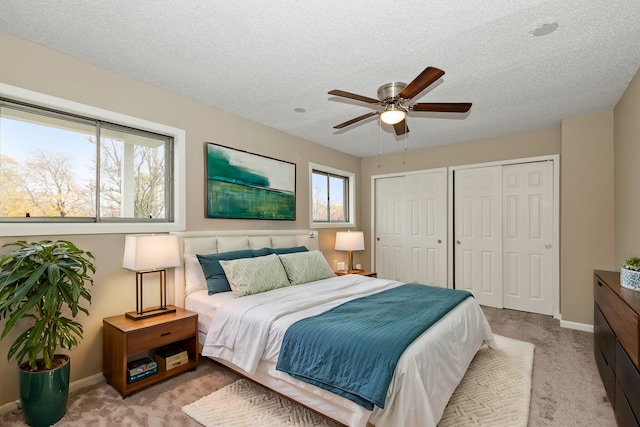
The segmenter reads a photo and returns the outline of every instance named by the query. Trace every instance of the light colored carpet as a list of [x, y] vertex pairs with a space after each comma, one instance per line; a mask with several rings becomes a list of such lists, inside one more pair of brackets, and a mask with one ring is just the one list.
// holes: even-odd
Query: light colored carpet
[[[532, 344], [496, 335], [497, 349], [482, 348], [474, 358], [465, 376], [449, 402], [439, 426], [471, 426], [514, 427], [527, 425], [531, 392], [531, 378], [534, 348]], [[318, 415], [297, 404], [247, 380], [240, 380], [196, 401], [182, 408], [184, 412], [206, 427], [236, 427], [253, 426], [294, 427], [322, 427], [334, 425]]]

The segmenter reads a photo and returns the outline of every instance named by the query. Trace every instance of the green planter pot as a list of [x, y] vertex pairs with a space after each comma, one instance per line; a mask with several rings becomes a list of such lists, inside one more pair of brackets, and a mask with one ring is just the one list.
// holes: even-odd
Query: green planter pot
[[34, 427], [43, 427], [52, 425], [62, 418], [66, 411], [69, 389], [70, 367], [70, 361], [69, 356], [57, 355], [54, 357], [62, 357], [66, 358], [66, 362], [63, 366], [49, 371], [36, 372], [26, 371], [20, 368], [20, 397], [24, 418], [26, 423]]

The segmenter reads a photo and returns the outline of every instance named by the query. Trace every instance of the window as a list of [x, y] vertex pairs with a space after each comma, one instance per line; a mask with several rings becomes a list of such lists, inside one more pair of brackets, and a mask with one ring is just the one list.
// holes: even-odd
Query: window
[[[6, 235], [99, 233], [104, 232], [148, 232], [184, 229], [182, 209], [176, 209], [175, 188], [185, 180], [176, 178], [182, 171], [175, 156], [181, 159], [184, 142], [184, 131], [42, 95], [54, 104], [65, 104], [74, 108], [62, 109], [49, 103], [27, 103], [24, 99], [4, 97], [7, 88], [18, 94], [28, 92], [0, 84], [0, 232]], [[176, 145], [181, 146], [181, 151], [176, 151]]]
[[355, 180], [355, 175], [351, 173], [319, 165], [310, 164], [311, 202], [310, 206], [311, 212], [311, 227], [330, 227], [353, 226], [355, 217], [353, 207]]

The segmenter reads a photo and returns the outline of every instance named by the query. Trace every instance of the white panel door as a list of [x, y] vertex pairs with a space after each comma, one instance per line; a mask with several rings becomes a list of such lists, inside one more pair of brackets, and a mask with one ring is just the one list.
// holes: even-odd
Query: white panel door
[[436, 171], [422, 174], [407, 175], [405, 186], [407, 190], [406, 199], [406, 215], [407, 233], [405, 237], [405, 281], [436, 285], [442, 287], [447, 287], [446, 254], [446, 176], [444, 171]]
[[378, 277], [406, 282], [415, 282], [447, 287], [446, 242], [446, 170], [384, 178], [375, 179], [376, 269]]
[[549, 315], [553, 315], [553, 253], [552, 249], [553, 237], [553, 162], [546, 161], [503, 166], [503, 251], [504, 255], [503, 274], [503, 303], [505, 308], [513, 309]]
[[476, 168], [455, 170], [454, 175], [454, 278], [455, 288], [470, 290], [480, 304], [493, 307], [502, 308], [503, 293], [502, 288], [502, 166]]
[[406, 233], [404, 217], [405, 181], [404, 176], [397, 177], [381, 178], [375, 180], [376, 213], [375, 217], [376, 223], [376, 263], [375, 267], [378, 277], [387, 279], [404, 281], [403, 254], [404, 237]]

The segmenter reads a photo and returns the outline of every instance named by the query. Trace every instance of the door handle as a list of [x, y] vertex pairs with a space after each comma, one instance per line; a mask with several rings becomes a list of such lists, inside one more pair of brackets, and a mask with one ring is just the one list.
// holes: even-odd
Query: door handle
[[437, 243], [440, 244], [442, 243], [442, 240], [440, 239], [438, 239]]
[[547, 249], [551, 249], [552, 247], [552, 245], [550, 244], [545, 244], [545, 248]]
[[380, 241], [380, 239], [381, 238], [377, 237], [377, 241]]
[[460, 239], [459, 241], [458, 239], [456, 242], [457, 245], [460, 245], [461, 243]]

